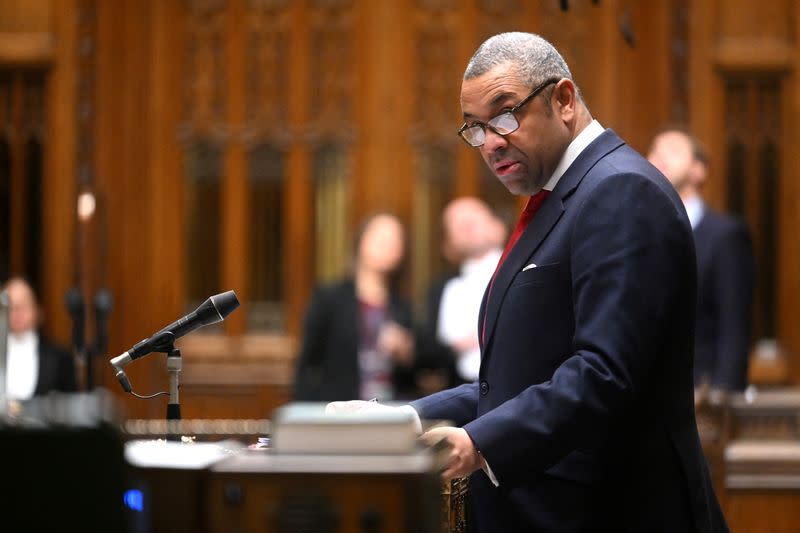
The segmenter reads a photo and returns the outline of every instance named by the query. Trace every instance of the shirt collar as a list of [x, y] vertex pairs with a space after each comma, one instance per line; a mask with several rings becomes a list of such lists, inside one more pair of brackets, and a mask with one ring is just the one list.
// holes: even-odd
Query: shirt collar
[[463, 262], [461, 266], [461, 275], [467, 277], [471, 276], [473, 274], [482, 272], [488, 269], [492, 271], [494, 270], [502, 254], [502, 250], [498, 248], [491, 250], [479, 259], [468, 259]]
[[27, 331], [17, 334], [9, 331], [8, 338], [8, 343], [17, 346], [35, 346], [38, 342], [38, 333], [34, 330], [27, 330]]
[[589, 144], [602, 134], [605, 130], [597, 120], [592, 120], [573, 140], [568, 146], [551, 177], [543, 188], [546, 190], [552, 191], [565, 172]]
[[684, 200], [684, 206], [692, 228], [695, 229], [703, 217], [705, 209], [704, 203], [700, 196], [694, 196]]

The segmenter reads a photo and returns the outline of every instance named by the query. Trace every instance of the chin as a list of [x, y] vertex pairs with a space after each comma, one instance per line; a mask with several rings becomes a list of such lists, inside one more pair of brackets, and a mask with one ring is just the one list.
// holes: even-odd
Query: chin
[[511, 194], [519, 196], [526, 195], [530, 195], [530, 193], [525, 192], [528, 188], [524, 182], [518, 181], [511, 181], [507, 182], [503, 182], [503, 184]]

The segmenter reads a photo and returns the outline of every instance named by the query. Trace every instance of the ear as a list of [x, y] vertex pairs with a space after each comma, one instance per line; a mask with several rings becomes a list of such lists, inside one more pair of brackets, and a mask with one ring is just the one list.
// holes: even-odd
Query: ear
[[706, 181], [707, 177], [707, 169], [704, 164], [696, 160], [693, 160], [690, 166], [689, 170], [689, 174], [692, 184], [698, 188], [702, 188]]
[[556, 114], [565, 122], [571, 122], [575, 116], [577, 105], [577, 93], [575, 85], [572, 80], [564, 78], [559, 81], [554, 88], [551, 100]]

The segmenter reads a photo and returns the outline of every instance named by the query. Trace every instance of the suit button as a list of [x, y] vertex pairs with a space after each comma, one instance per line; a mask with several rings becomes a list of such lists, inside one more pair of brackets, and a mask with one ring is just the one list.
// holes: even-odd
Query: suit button
[[488, 394], [489, 390], [489, 386], [487, 382], [481, 380], [480, 385], [480, 393], [482, 396], [486, 396]]

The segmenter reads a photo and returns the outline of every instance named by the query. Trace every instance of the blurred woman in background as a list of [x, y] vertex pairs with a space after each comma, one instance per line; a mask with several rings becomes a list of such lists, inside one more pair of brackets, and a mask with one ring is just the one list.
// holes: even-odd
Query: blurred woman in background
[[313, 294], [305, 316], [302, 343], [296, 370], [294, 397], [295, 401], [326, 401], [376, 398], [383, 401], [406, 399], [415, 395], [412, 373], [415, 353], [410, 304], [398, 295], [397, 283], [406, 253], [405, 233], [402, 223], [395, 215], [380, 213], [367, 218], [356, 237], [353, 269], [350, 276], [338, 282], [317, 288]]

